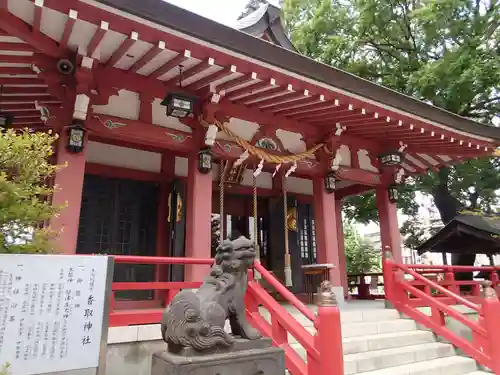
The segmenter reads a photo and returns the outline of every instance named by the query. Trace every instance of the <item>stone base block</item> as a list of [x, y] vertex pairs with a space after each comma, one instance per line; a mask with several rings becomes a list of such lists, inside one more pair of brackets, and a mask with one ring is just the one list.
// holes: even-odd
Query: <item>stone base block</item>
[[212, 352], [205, 352], [201, 353], [196, 351], [191, 348], [186, 348], [177, 354], [170, 353], [166, 351], [153, 354], [151, 375], [271, 375], [285, 375], [285, 358], [283, 349], [271, 346], [271, 339], [251, 340], [237, 339], [236, 343], [230, 348], [224, 349], [222, 348]]

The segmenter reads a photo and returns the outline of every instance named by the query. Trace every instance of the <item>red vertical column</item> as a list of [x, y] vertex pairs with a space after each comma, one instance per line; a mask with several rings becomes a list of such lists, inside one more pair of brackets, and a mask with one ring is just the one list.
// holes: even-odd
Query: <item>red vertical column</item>
[[50, 228], [59, 233], [54, 242], [54, 249], [60, 253], [69, 254], [75, 254], [77, 242], [80, 213], [85, 170], [86, 158], [86, 148], [87, 142], [85, 142], [85, 146], [83, 151], [75, 154], [70, 152], [66, 149], [68, 133], [63, 129], [58, 140], [56, 156], [58, 165], [65, 165], [67, 166], [55, 174], [54, 183], [57, 191], [53, 194], [52, 201], [53, 206], [66, 206], [60, 210], [59, 215], [50, 221]]
[[[189, 156], [187, 188], [186, 217], [186, 245], [185, 256], [193, 258], [211, 258], [211, 225], [210, 220], [212, 209], [212, 172], [206, 174], [200, 173], [198, 169], [198, 153], [194, 153]], [[185, 281], [201, 281], [207, 274], [210, 267], [206, 265], [193, 265], [185, 267]]]
[[334, 193], [330, 194], [325, 191], [323, 178], [315, 178], [313, 181], [314, 203], [315, 226], [316, 234], [317, 252], [318, 262], [322, 264], [333, 264], [334, 268], [330, 272], [330, 280], [334, 286], [337, 298], [340, 300], [340, 296], [344, 296], [344, 292], [340, 290], [342, 284], [340, 276], [339, 261], [339, 248], [337, 232], [336, 206], [336, 202]]
[[382, 251], [391, 250], [395, 263], [402, 263], [401, 235], [400, 233], [397, 214], [397, 205], [389, 200], [389, 195], [387, 189], [384, 187], [379, 187], [376, 191], [376, 203], [379, 214], [380, 233], [381, 237]]
[[342, 199], [335, 199], [335, 211], [337, 231], [338, 250], [339, 258], [339, 265], [340, 281], [342, 286], [344, 290], [344, 297], [347, 298], [348, 296], [348, 280], [346, 258], [344, 242], [344, 237], [342, 215]]

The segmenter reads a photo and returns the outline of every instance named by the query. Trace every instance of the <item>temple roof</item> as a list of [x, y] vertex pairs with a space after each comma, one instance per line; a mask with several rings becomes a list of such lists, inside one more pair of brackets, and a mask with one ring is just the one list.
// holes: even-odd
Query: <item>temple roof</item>
[[287, 36], [282, 24], [281, 15], [281, 9], [265, 0], [251, 0], [247, 5], [244, 12], [240, 16], [237, 23], [233, 27], [252, 36], [266, 40], [276, 45], [292, 51], [297, 51]]
[[430, 123], [441, 124], [458, 132], [487, 138], [489, 142], [500, 143], [500, 128], [484, 125], [403, 94], [336, 68], [315, 61], [307, 57], [283, 48], [277, 48], [271, 44], [245, 33], [235, 33], [233, 29], [185, 10], [163, 1], [153, 0], [143, 0], [139, 2], [134, 0], [98, 0], [98, 2], [147, 20], [156, 24], [164, 26], [219, 47], [229, 50], [251, 59], [259, 61], [286, 72], [298, 76], [300, 81], [314, 81], [322, 85], [334, 87], [343, 91], [357, 99], [370, 101], [372, 103], [390, 107], [413, 115]]
[[473, 214], [463, 214], [457, 216], [443, 228], [417, 248], [419, 254], [429, 251], [434, 252], [459, 253], [492, 254], [500, 253], [500, 217], [495, 216], [491, 217]]

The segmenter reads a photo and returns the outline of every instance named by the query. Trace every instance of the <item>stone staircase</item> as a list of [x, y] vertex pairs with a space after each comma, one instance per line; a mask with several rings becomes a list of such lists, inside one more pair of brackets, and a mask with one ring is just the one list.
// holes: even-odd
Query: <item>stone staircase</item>
[[[344, 357], [345, 365], [345, 375], [357, 374], [370, 375], [485, 375], [489, 373], [478, 370], [475, 360], [458, 355], [454, 347], [450, 344], [438, 342], [432, 332], [419, 329], [413, 320], [403, 319], [396, 310], [379, 308], [357, 310], [347, 310], [341, 312]], [[287, 310], [310, 332], [314, 334], [315, 330], [310, 322], [292, 308], [287, 306]], [[306, 352], [293, 336], [289, 335], [288, 342], [305, 360]], [[262, 315], [267, 318], [267, 311], [263, 310]]]

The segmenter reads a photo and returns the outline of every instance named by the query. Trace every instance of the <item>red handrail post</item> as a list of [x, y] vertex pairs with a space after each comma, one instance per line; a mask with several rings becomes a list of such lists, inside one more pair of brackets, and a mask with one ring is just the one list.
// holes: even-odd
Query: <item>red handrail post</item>
[[316, 340], [317, 350], [319, 354], [320, 369], [321, 371], [319, 375], [344, 375], [344, 364], [342, 340], [340, 312], [338, 308], [335, 296], [331, 288], [331, 283], [327, 281], [321, 284], [318, 300], [317, 335]]
[[447, 270], [445, 273], [445, 278], [446, 285], [449, 285], [449, 289], [452, 293], [459, 294], [459, 287], [456, 285], [455, 276], [454, 272], [451, 270]]
[[500, 375], [500, 340], [498, 340], [498, 332], [500, 329], [500, 302], [495, 291], [491, 286], [492, 285], [491, 281], [484, 281], [484, 298], [482, 306], [484, 319], [484, 324], [487, 336], [487, 345], [491, 362], [490, 368], [495, 375]]

